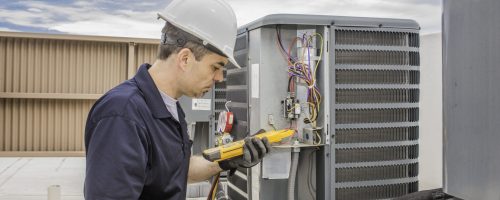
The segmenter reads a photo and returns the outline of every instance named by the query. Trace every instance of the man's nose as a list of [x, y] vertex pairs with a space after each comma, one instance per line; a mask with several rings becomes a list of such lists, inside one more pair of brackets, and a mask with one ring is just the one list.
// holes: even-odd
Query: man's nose
[[217, 70], [216, 75], [215, 73], [214, 80], [215, 82], [219, 82], [223, 81], [223, 70], [221, 69], [222, 70]]

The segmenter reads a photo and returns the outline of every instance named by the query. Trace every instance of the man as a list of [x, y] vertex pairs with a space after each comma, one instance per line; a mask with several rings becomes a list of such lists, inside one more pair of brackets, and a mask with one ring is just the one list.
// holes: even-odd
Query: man
[[243, 157], [217, 163], [207, 161], [201, 157], [191, 156], [191, 142], [188, 137], [185, 115], [177, 101], [181, 96], [200, 97], [210, 89], [215, 81], [223, 80], [223, 67], [230, 62], [237, 67], [239, 66], [232, 56], [236, 38], [236, 18], [231, 8], [222, 0], [175, 0], [158, 16], [166, 21], [162, 36], [157, 59], [152, 66], [148, 64], [141, 65], [135, 77], [119, 85], [108, 92], [94, 104], [89, 114], [85, 129], [86, 161], [86, 175], [84, 193], [86, 199], [172, 199], [185, 200], [187, 183], [205, 180], [224, 170], [233, 170], [237, 167], [250, 167], [258, 163], [271, 148], [267, 139], [246, 139]]

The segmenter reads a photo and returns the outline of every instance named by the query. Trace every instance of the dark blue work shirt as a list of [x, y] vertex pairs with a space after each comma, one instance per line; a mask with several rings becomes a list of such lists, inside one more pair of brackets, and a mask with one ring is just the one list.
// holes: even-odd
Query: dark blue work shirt
[[85, 129], [86, 165], [86, 174], [84, 192], [85, 198], [98, 200], [113, 199], [125, 200], [132, 199], [154, 200], [161, 199], [185, 200], [189, 165], [191, 143], [187, 133], [187, 125], [185, 119], [185, 114], [177, 102], [180, 123], [176, 121], [168, 111], [156, 86], [148, 72], [149, 64], [143, 64], [134, 78], [126, 81], [109, 91], [95, 103], [89, 113]]

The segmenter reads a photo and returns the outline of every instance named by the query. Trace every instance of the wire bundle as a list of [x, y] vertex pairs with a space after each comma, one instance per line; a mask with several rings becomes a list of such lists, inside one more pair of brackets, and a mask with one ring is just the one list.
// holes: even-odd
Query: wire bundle
[[[283, 45], [279, 26], [276, 26], [277, 44], [282, 54], [288, 63], [288, 73], [289, 79], [288, 86], [288, 90], [294, 97], [295, 89], [295, 80], [303, 80], [308, 85], [307, 94], [307, 102], [310, 115], [307, 119], [314, 127], [317, 120], [321, 102], [321, 95], [316, 83], [316, 74], [323, 52], [323, 39], [322, 35], [317, 33], [310, 35], [305, 34], [301, 37], [295, 37], [286, 51]], [[320, 55], [314, 67], [311, 67], [311, 54], [310, 50], [313, 40], [315, 37], [320, 39]], [[301, 56], [293, 57], [291, 52], [294, 45], [300, 41], [303, 48], [303, 52], [297, 52], [297, 54], [302, 53]], [[307, 61], [304, 59], [306, 52], [307, 50]]]

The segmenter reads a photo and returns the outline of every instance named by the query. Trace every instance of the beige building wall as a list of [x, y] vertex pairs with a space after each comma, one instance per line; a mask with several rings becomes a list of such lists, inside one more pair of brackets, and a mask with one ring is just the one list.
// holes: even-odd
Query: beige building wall
[[26, 33], [0, 32], [0, 156], [47, 156], [70, 155], [83, 155], [84, 149], [83, 131], [88, 112], [95, 101], [108, 90], [121, 82], [134, 75], [139, 65], [145, 62], [154, 62], [158, 40], [148, 39], [84, 36], [40, 34]]

